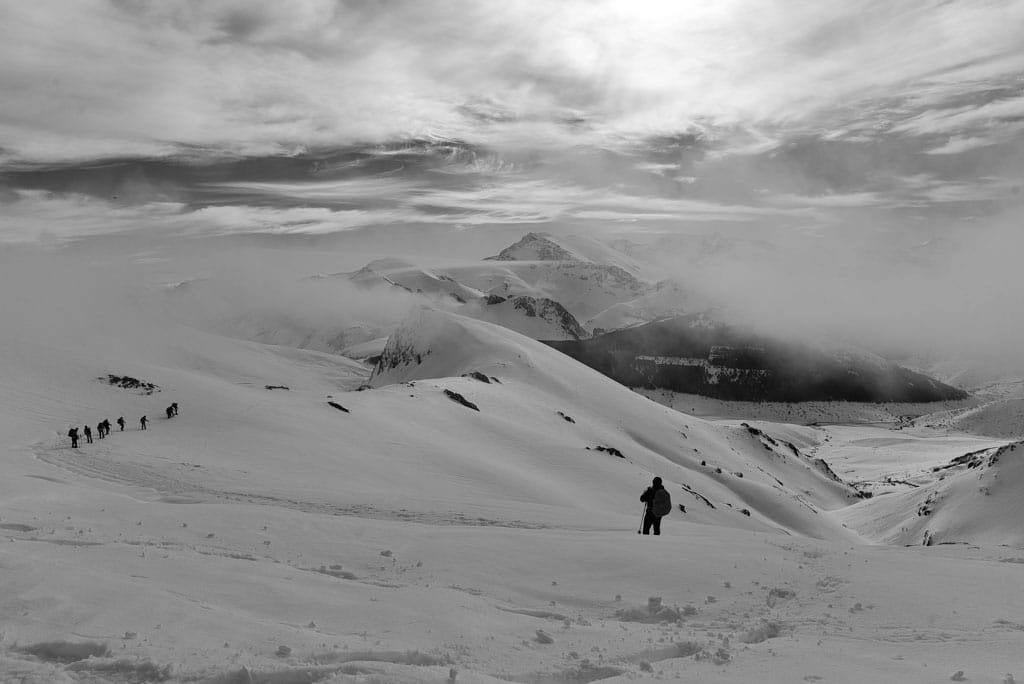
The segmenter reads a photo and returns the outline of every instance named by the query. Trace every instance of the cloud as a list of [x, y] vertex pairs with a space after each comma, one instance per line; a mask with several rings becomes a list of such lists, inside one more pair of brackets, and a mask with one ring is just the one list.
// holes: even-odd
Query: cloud
[[[55, 9], [47, 3], [7, 3], [0, 11], [0, 146], [9, 158], [44, 161], [159, 154], [185, 146], [244, 154], [280, 154], [317, 146], [437, 135], [496, 146], [540, 138], [547, 144], [595, 144], [702, 128], [750, 125], [815, 130], [835, 124], [837, 111], [855, 123], [871, 113], [869, 103], [881, 100], [939, 107], [948, 98], [1020, 72], [1024, 64], [1018, 45], [1024, 10], [1019, 3], [800, 3], [766, 0], [706, 3], [520, 0], [497, 7], [464, 0], [435, 4], [399, 0], [377, 3], [325, 0], [292, 0], [260, 3], [229, 1], [157, 3], [85, 0]], [[1017, 105], [993, 103], [985, 113], [909, 111], [901, 115], [915, 131], [1013, 115]]]
[[835, 194], [812, 196], [788, 194], [780, 194], [770, 197], [770, 203], [785, 206], [814, 207], [829, 208], [848, 208], [882, 206], [891, 204], [892, 200], [876, 192], [860, 192], [856, 193]]
[[151, 203], [144, 206], [119, 206], [86, 195], [70, 195], [55, 197], [46, 192], [20, 190], [6, 200], [0, 200], [0, 243], [58, 243], [69, 239], [130, 232], [156, 224], [173, 224], [179, 222], [185, 207], [177, 203]]

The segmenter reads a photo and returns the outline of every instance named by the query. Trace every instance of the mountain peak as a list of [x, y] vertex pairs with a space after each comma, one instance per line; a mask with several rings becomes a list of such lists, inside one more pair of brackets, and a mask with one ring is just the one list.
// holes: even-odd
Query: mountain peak
[[584, 257], [560, 244], [548, 234], [534, 232], [530, 232], [517, 242], [504, 249], [497, 255], [485, 258], [485, 260], [512, 261], [590, 261]]

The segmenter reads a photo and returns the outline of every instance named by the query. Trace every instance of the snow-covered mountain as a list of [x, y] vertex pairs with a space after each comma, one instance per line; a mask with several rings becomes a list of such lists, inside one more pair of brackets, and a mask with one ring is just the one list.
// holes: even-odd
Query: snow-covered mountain
[[394, 287], [460, 313], [505, 326], [538, 339], [579, 339], [589, 336], [589, 331], [579, 323], [579, 316], [592, 315], [616, 303], [631, 300], [647, 291], [649, 285], [632, 274], [640, 268], [626, 257], [596, 242], [580, 238], [555, 241], [553, 237], [530, 233], [519, 242], [503, 251], [499, 257], [472, 263], [452, 263], [427, 267], [392, 258], [376, 260], [353, 272], [318, 276], [317, 280], [329, 283], [332, 279], [343, 278], [363, 288]]
[[510, 261], [576, 261], [611, 266], [622, 269], [634, 275], [638, 275], [645, 269], [641, 264], [621, 251], [599, 241], [578, 235], [558, 236], [545, 233], [529, 232], [522, 239], [500, 251], [497, 255], [485, 257], [485, 260]]

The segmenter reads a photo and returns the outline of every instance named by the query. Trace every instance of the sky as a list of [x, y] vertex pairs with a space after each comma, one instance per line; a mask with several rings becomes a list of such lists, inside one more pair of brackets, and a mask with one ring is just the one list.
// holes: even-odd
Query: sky
[[[38, 243], [145, 230], [182, 236], [253, 234], [308, 237], [394, 229], [572, 232], [674, 245], [675, 238], [697, 235], [765, 244], [813, 267], [865, 279], [908, 270], [968, 274], [972, 284], [1024, 245], [1017, 223], [1024, 178], [1024, 3], [1011, 0], [845, 0], [591, 1], [253, 0], [0, 2], [0, 243]], [[1017, 276], [1004, 275], [988, 288], [960, 294], [966, 308], [993, 288], [1020, 292]]]

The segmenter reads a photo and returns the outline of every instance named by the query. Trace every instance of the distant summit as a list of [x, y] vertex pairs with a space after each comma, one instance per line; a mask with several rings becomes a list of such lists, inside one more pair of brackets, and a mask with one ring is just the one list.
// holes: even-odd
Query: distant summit
[[493, 261], [590, 261], [590, 260], [558, 243], [550, 235], [534, 232], [530, 232], [517, 242], [504, 249], [497, 255], [485, 258], [484, 260]]

